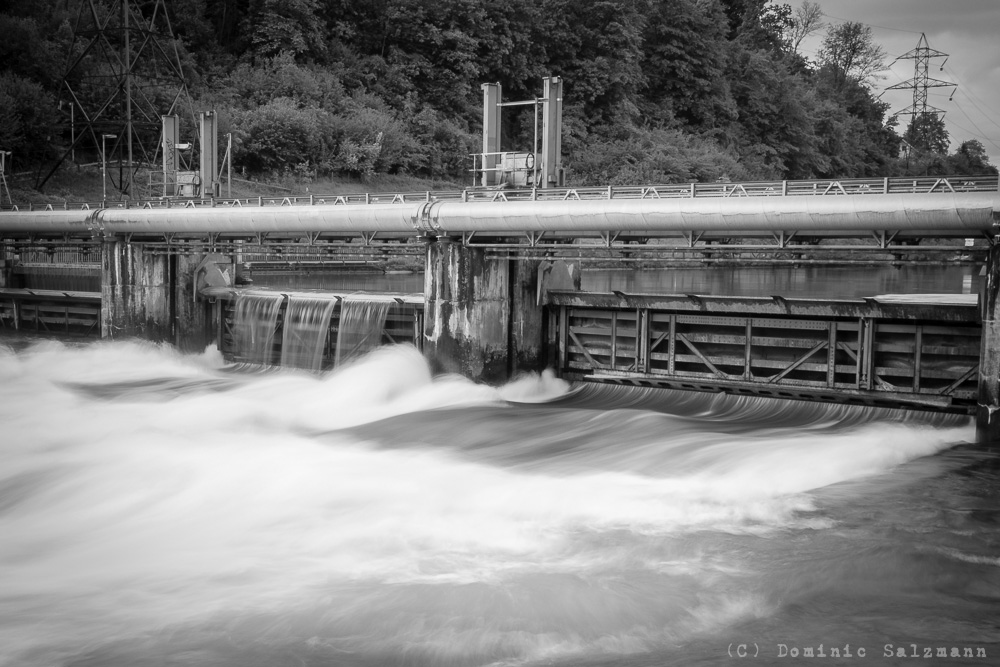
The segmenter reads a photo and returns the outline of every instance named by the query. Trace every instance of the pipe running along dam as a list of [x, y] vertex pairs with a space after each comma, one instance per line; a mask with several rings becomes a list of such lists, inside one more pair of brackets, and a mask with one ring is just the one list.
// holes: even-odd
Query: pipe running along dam
[[[981, 441], [1000, 440], [1000, 327], [997, 323], [1000, 251], [996, 242], [1000, 195], [996, 176], [661, 185], [638, 187], [524, 189], [235, 199], [166, 199], [113, 204], [96, 203], [0, 211], [0, 325], [6, 328], [109, 338], [140, 337], [194, 351], [215, 342], [230, 359], [324, 369], [343, 361], [368, 344], [412, 342], [440, 369], [490, 383], [549, 366], [566, 379], [975, 414]], [[868, 298], [806, 299], [782, 295], [596, 293], [580, 291], [580, 265], [589, 262], [675, 266], [716, 262], [751, 264], [894, 261], [918, 257], [960, 257], [980, 263], [984, 277], [979, 295], [885, 295]], [[403, 254], [424, 259], [424, 294], [372, 294], [257, 289], [236, 284], [238, 266], [249, 261], [327, 267], [378, 264]], [[21, 277], [32, 272], [92, 274], [93, 289], [79, 290], [28, 288]]]

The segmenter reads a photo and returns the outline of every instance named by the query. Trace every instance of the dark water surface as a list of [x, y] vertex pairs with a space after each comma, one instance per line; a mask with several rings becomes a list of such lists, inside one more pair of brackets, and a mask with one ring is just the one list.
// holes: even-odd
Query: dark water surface
[[[607, 292], [617, 290], [633, 293], [708, 294], [742, 296], [772, 296], [815, 298], [841, 298], [866, 297], [885, 294], [929, 293], [976, 294], [980, 283], [979, 268], [968, 265], [886, 265], [833, 266], [815, 265], [810, 266], [742, 267], [718, 266], [636, 271], [631, 269], [583, 269], [582, 290]], [[319, 271], [306, 274], [254, 272], [254, 285], [279, 288], [323, 288], [327, 289], [415, 293], [424, 291], [424, 278], [422, 273], [381, 274], [350, 271]]]
[[999, 664], [1000, 638], [1000, 472], [994, 457], [968, 445], [974, 431], [966, 418], [754, 399], [593, 386], [573, 389], [548, 376], [525, 378], [496, 389], [455, 377], [432, 378], [422, 357], [412, 348], [386, 348], [325, 377], [296, 372], [235, 373], [212, 351], [190, 357], [145, 343], [66, 344], [16, 339], [0, 350], [0, 665], [78, 667], [168, 665], [260, 666], [736, 665], [741, 644], [759, 652], [758, 664], [813, 664], [813, 659], [778, 657], [783, 650], [850, 645], [853, 658], [827, 659], [821, 664], [858, 664], [857, 648], [866, 649], [864, 664], [911, 664], [883, 657], [886, 645], [983, 650], [988, 658], [927, 660], [923, 664]]
[[689, 268], [658, 271], [606, 270], [584, 270], [582, 288], [589, 291], [607, 291], [618, 290], [635, 293], [707, 294], [741, 296], [772, 296], [815, 298], [840, 298], [867, 297], [884, 294], [934, 293], [976, 294], [980, 280], [979, 268], [968, 265], [896, 265], [887, 264], [870, 266], [782, 266]]

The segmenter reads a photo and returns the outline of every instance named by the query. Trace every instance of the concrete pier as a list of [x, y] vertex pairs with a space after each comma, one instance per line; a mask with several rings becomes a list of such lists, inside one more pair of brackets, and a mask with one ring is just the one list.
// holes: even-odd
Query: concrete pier
[[151, 252], [139, 244], [134, 244], [121, 240], [109, 240], [102, 243], [101, 276], [102, 319], [101, 328], [103, 338], [114, 339], [137, 337], [157, 342], [168, 342], [185, 351], [201, 350], [208, 344], [212, 329], [210, 304], [195, 297], [194, 275], [204, 256], [200, 254], [172, 254]]
[[438, 238], [428, 242], [425, 279], [424, 351], [437, 371], [460, 373], [474, 379], [491, 383], [503, 382], [520, 371], [540, 371], [543, 357], [542, 308], [536, 303], [538, 262], [513, 260], [488, 256], [486, 251], [449, 238]]
[[977, 411], [976, 415], [977, 441], [981, 443], [1000, 443], [1000, 315], [997, 311], [1000, 288], [1000, 244], [995, 243], [990, 249], [979, 299], [980, 311], [982, 322], [982, 332], [979, 371]]

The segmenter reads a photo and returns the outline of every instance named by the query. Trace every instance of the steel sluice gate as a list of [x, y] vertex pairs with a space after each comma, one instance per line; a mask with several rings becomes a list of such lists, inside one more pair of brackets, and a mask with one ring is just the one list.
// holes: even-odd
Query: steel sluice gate
[[974, 304], [907, 305], [878, 303], [873, 300], [826, 301], [768, 298], [642, 297], [553, 293], [549, 316], [550, 362], [565, 379], [834, 402], [966, 413], [976, 411], [981, 329]]

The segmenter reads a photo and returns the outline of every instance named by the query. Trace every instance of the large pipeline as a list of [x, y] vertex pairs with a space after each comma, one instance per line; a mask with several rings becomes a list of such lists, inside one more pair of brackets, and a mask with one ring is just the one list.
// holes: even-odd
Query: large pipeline
[[995, 211], [1000, 210], [1000, 198], [995, 191], [947, 194], [903, 194], [852, 196], [641, 199], [584, 201], [499, 202], [488, 204], [453, 202], [432, 203], [420, 218], [424, 230], [433, 233], [484, 232], [601, 232], [628, 231], [658, 233], [709, 232], [743, 233], [793, 231], [937, 231], [988, 232], [993, 229]]
[[447, 201], [391, 204], [145, 209], [138, 208], [68, 211], [0, 212], [0, 235], [51, 234], [102, 236], [116, 234], [176, 234], [181, 235], [291, 233], [376, 233], [454, 235], [468, 232], [513, 234], [527, 232], [634, 232], [656, 234], [711, 232], [735, 235], [786, 231], [846, 233], [871, 231], [906, 232], [952, 236], [992, 234], [1000, 206], [1000, 192], [966, 192], [956, 193], [827, 196], [804, 196], [484, 202], [461, 202]]

